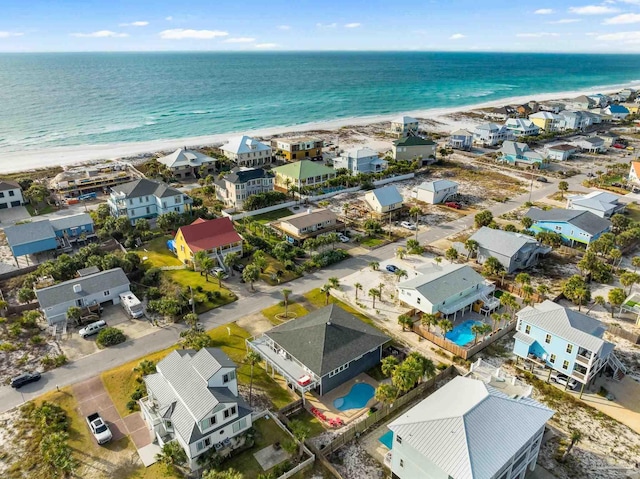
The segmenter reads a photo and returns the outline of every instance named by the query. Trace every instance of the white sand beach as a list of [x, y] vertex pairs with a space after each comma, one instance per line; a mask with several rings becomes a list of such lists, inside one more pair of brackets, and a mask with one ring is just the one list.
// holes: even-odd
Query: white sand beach
[[[309, 123], [292, 126], [282, 126], [232, 133], [227, 133], [177, 139], [162, 139], [140, 142], [136, 142], [58, 147], [40, 150], [36, 149], [7, 153], [0, 153], [0, 173], [9, 173], [26, 171], [58, 165], [63, 166], [106, 160], [128, 159], [144, 156], [150, 156], [158, 152], [169, 152], [181, 147], [199, 147], [220, 145], [230, 137], [242, 134], [258, 137], [267, 137], [311, 131], [333, 131], [348, 126], [362, 126], [389, 121], [401, 114], [429, 121], [431, 130], [447, 133], [460, 128], [473, 129], [478, 122], [459, 114], [483, 108], [514, 104], [522, 104], [532, 100], [539, 102], [574, 98], [581, 95], [602, 92], [614, 92], [626, 88], [640, 89], [640, 81], [626, 84], [594, 87], [587, 90], [558, 92], [506, 98], [488, 102], [452, 108], [444, 108], [398, 112], [394, 114], [348, 118]], [[366, 145], [378, 150], [375, 140], [371, 139], [372, 143]]]

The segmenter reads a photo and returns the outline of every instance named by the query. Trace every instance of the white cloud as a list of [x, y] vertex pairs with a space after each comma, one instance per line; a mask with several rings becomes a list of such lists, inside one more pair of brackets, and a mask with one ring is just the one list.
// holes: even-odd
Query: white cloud
[[262, 43], [260, 44], [256, 44], [255, 47], [258, 48], [265, 49], [274, 48], [278, 47], [278, 44], [274, 43]]
[[279, 25], [277, 28], [280, 30], [289, 30], [292, 28], [288, 25]]
[[176, 29], [168, 29], [170, 30], [165, 30], [159, 33], [159, 36], [164, 39], [173, 39], [177, 40], [186, 39], [214, 39], [214, 38], [227, 36], [229, 33], [224, 31], [210, 30]]
[[635, 5], [640, 5], [640, 0], [617, 0], [623, 3], [625, 3]]
[[516, 34], [517, 37], [522, 38], [533, 38], [552, 37], [556, 37], [560, 35], [558, 33], [544, 32], [537, 32], [535, 33], [520, 33]]
[[600, 35], [596, 37], [597, 40], [604, 41], [609, 41], [620, 42], [626, 44], [640, 44], [640, 31], [631, 31], [627, 32], [620, 32], [608, 34]]
[[149, 22], [147, 21], [134, 21], [136, 22], [127, 23], [123, 23], [119, 24], [119, 26], [124, 27], [129, 27], [127, 26], [136, 27], [141, 27], [149, 25]]
[[539, 9], [535, 11], [534, 10], [534, 14], [542, 15], [546, 15], [554, 13], [554, 10], [549, 8], [542, 8], [544, 9]]
[[128, 37], [129, 35], [125, 33], [120, 33], [107, 30], [100, 30], [102, 31], [97, 31], [89, 33], [72, 33], [71, 36], [83, 38], [119, 38]]
[[165, 17], [165, 20], [168, 21], [172, 21], [173, 19], [173, 17], [172, 16], [169, 16]]
[[559, 20], [546, 22], [549, 24], [567, 24], [580, 22], [583, 20], [579, 19], [561, 19]]
[[357, 28], [361, 26], [361, 23], [353, 22], [355, 23], [349, 23], [344, 25], [345, 28]]
[[451, 40], [456, 40], [460, 39], [465, 38], [465, 35], [464, 35], [460, 33], [457, 33], [452, 35], [448, 38]]
[[0, 31], [0, 38], [6, 38], [18, 36], [22, 36], [25, 34], [21, 32], [16, 32]]
[[229, 38], [225, 40], [224, 39], [224, 43], [251, 43], [255, 41], [255, 38], [245, 37], [235, 37], [233, 38]]
[[619, 11], [617, 8], [600, 5], [587, 5], [589, 6], [575, 7], [570, 7], [568, 12], [581, 15], [601, 15], [615, 13]]
[[612, 25], [625, 24], [640, 23], [640, 14], [626, 13], [627, 14], [622, 14], [615, 17], [609, 18], [604, 21], [603, 24]]
[[317, 23], [316, 26], [318, 28], [335, 28], [337, 27], [337, 23], [334, 22], [329, 24]]

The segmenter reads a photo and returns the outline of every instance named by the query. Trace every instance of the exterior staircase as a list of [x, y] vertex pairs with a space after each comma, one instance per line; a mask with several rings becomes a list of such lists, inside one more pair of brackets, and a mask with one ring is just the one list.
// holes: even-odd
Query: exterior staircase
[[619, 381], [623, 379], [627, 372], [626, 367], [622, 363], [615, 355], [616, 354], [610, 353], [607, 360], [609, 367], [611, 367], [613, 371], [613, 378], [615, 381]]

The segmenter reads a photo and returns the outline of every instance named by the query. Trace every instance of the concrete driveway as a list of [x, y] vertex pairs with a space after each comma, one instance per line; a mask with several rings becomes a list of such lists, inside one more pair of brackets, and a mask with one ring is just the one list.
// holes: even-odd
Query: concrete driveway
[[0, 224], [4, 227], [12, 225], [20, 221], [30, 219], [32, 218], [25, 206], [17, 206], [19, 207], [14, 207], [0, 210]]

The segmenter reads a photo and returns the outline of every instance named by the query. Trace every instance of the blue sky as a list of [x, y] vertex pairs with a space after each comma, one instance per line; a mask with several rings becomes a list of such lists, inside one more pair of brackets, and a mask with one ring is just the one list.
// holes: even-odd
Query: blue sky
[[580, 52], [640, 52], [640, 0], [607, 0], [603, 2], [492, 0], [427, 0], [402, 3], [385, 0], [181, 0], [32, 0], [27, 2], [0, 0], [0, 51], [167, 51], [190, 50], [231, 51], [304, 50], [394, 50]]

